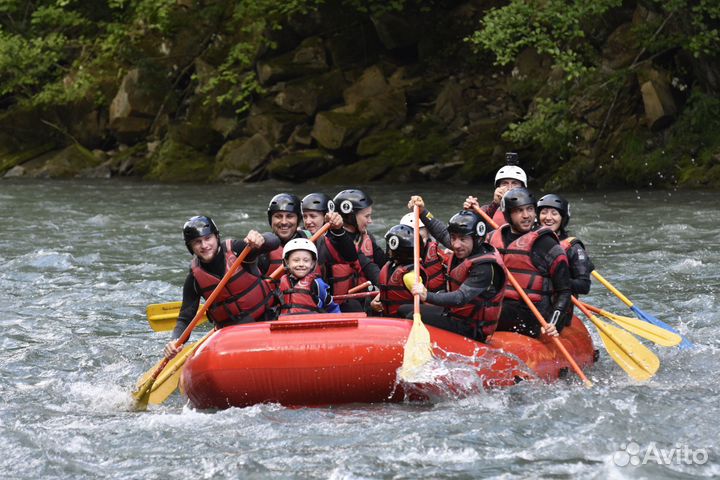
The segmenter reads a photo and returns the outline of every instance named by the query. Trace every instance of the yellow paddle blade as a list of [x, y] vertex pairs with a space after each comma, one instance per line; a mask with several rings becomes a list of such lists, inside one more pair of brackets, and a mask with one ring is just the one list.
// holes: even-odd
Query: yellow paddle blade
[[601, 339], [607, 351], [620, 367], [624, 370], [634, 379], [640, 381], [645, 381], [651, 378], [657, 371], [660, 365], [659, 358], [639, 341], [629, 333], [599, 320], [592, 315], [590, 318], [593, 323], [599, 330]]
[[[403, 282], [406, 288], [410, 291], [411, 291], [415, 284], [415, 273], [413, 272], [409, 272], [403, 275]], [[422, 284], [422, 279], [420, 279], [420, 283]]]
[[[177, 301], [175, 302], [171, 302], [156, 304], [149, 304], [146, 308], [147, 318], [153, 331], [172, 331], [176, 324], [182, 302]], [[204, 316], [198, 324], [199, 325], [208, 321], [207, 316]]]
[[177, 355], [170, 361], [166, 367], [153, 384], [148, 400], [149, 404], [157, 405], [162, 403], [177, 389], [182, 369], [186, 361], [194, 352], [197, 348], [204, 340], [204, 338], [188, 345]]
[[151, 390], [155, 381], [154, 376], [155, 372], [161, 373], [160, 371], [166, 364], [166, 360], [163, 358], [140, 377], [136, 384], [136, 390], [131, 393], [135, 400], [134, 410], [145, 410], [148, 404]]
[[153, 379], [151, 378], [152, 370], [143, 383], [142, 381], [136, 389], [132, 394], [135, 400], [134, 409], [140, 411], [146, 409], [149, 401], [150, 391], [153, 383]]
[[404, 352], [403, 363], [398, 373], [402, 381], [409, 382], [413, 382], [418, 380], [420, 371], [423, 366], [430, 362], [433, 356], [429, 331], [423, 323], [419, 313], [415, 313], [413, 317], [413, 324], [404, 348]]
[[615, 314], [602, 310], [598, 313], [611, 320], [632, 333], [664, 347], [672, 347], [677, 345], [682, 341], [682, 337], [675, 333], [659, 327], [647, 322], [634, 318]]

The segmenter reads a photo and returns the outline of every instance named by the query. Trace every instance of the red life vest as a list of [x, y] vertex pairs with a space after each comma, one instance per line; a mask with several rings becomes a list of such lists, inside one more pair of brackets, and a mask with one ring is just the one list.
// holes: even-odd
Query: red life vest
[[[348, 263], [337, 263], [332, 265], [333, 287], [333, 295], [338, 295], [345, 294], [353, 287], [365, 282], [367, 280], [363, 274], [362, 269], [358, 260]], [[368, 234], [363, 233], [359, 244], [356, 244], [357, 251], [362, 253], [371, 260], [374, 256], [374, 250], [372, 240]], [[342, 303], [338, 299], [336, 303]]]
[[439, 248], [438, 243], [432, 241], [427, 244], [425, 255], [422, 261], [422, 266], [424, 271], [427, 276], [426, 287], [428, 291], [436, 292], [444, 288], [446, 280], [445, 277], [445, 267], [444, 263], [445, 259], [444, 255]]
[[[552, 235], [553, 239], [558, 239], [550, 228], [544, 227], [529, 232], [521, 236], [506, 247], [503, 244], [503, 232], [511, 226], [505, 225], [499, 229], [492, 231], [488, 236], [488, 242], [492, 245], [502, 254], [505, 265], [534, 304], [551, 297], [553, 289], [550, 277], [539, 272], [531, 260], [531, 253], [534, 243], [543, 235]], [[509, 281], [506, 286], [507, 291], [505, 297], [506, 299], [520, 301], [521, 297]]]
[[283, 275], [280, 281], [280, 287], [279, 285], [281, 299], [280, 310], [280, 315], [289, 314], [302, 314], [322, 311], [317, 307], [317, 300], [312, 293], [312, 286], [315, 280], [319, 276], [317, 272], [313, 272], [299, 280], [293, 285], [288, 274]]
[[406, 273], [413, 271], [410, 265], [402, 266], [398, 266], [390, 273], [392, 262], [388, 261], [381, 270], [379, 276], [379, 281], [380, 299], [382, 304], [384, 316], [397, 316], [400, 305], [413, 303], [413, 294], [404, 286], [403, 277]]
[[[505, 293], [504, 286], [506, 282], [502, 258], [497, 250], [493, 249], [493, 251], [467, 258], [462, 261], [447, 274], [447, 292], [456, 291], [466, 280], [472, 267], [477, 264], [487, 263], [491, 264], [494, 274], [503, 275], [498, 281], [493, 280], [493, 284], [502, 286], [490, 300], [477, 296], [466, 305], [448, 308], [451, 317], [473, 324], [483, 332], [485, 339], [494, 333], [502, 310], [502, 303]], [[453, 254], [448, 259], [448, 270], [452, 264]]]
[[[274, 297], [271, 293], [271, 289], [268, 283], [261, 278], [250, 273], [241, 266], [229, 280], [207, 312], [210, 319], [219, 326], [228, 321], [241, 318], [247, 315], [257, 321], [262, 320], [267, 309], [272, 306]], [[198, 258], [194, 257], [191, 263], [191, 271], [203, 297], [207, 299], [220, 282], [221, 278], [208, 272], [201, 267]], [[225, 243], [224, 251], [227, 271], [237, 258], [232, 249], [232, 240], [228, 239]]]
[[263, 273], [267, 276], [271, 276], [273, 272], [282, 266], [283, 262], [283, 244], [277, 248], [267, 253], [267, 257], [269, 262], [267, 271]]
[[494, 214], [492, 218], [494, 222], [498, 225], [498, 228], [507, 224], [504, 214], [505, 213], [501, 211], [499, 207], [498, 207]]

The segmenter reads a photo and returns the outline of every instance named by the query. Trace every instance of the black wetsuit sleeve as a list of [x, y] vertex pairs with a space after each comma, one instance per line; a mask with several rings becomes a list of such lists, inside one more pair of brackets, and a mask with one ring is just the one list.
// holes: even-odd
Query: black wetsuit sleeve
[[373, 285], [377, 286], [379, 281], [380, 267], [374, 262], [369, 258], [361, 252], [358, 252], [358, 258], [363, 274]]
[[590, 277], [591, 273], [595, 268], [587, 253], [580, 243], [574, 243], [567, 253], [570, 267], [571, 283], [572, 295], [588, 294], [591, 286], [591, 281]]
[[[281, 246], [281, 241], [274, 233], [266, 232], [262, 234], [265, 240], [261, 248], [248, 255], [245, 263], [249, 263], [256, 262], [259, 272], [265, 272], [269, 269], [270, 263], [268, 253], [276, 249]], [[245, 245], [245, 241], [240, 241], [243, 249]]]
[[351, 236], [343, 227], [337, 230], [329, 230], [325, 237], [330, 241], [332, 245], [342, 258], [344, 260], [349, 263], [353, 262], [358, 259], [357, 250]]
[[198, 310], [201, 297], [197, 290], [197, 287], [192, 273], [188, 273], [183, 286], [183, 298], [179, 314], [176, 325], [172, 333], [172, 339], [176, 339], [180, 337], [184, 331], [191, 322]]
[[446, 307], [456, 307], [468, 304], [473, 299], [478, 296], [485, 298], [490, 298], [495, 295], [493, 283], [493, 269], [491, 263], [481, 263], [473, 265], [469, 272], [468, 277], [458, 289], [452, 292], [428, 292], [426, 302], [435, 305]]
[[373, 245], [373, 261], [378, 267], [378, 272], [380, 268], [386, 263], [387, 259], [384, 251], [378, 244], [376, 240], [372, 235], [369, 234]]
[[438, 242], [451, 250], [452, 246], [449, 232], [447, 231], [447, 227], [443, 222], [432, 217], [426, 209], [423, 209], [420, 214], [420, 220], [425, 225], [429, 232]]

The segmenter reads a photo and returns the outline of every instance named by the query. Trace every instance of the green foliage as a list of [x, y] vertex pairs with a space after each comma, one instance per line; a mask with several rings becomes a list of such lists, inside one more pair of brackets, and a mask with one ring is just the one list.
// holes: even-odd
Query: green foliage
[[593, 56], [593, 47], [585, 41], [586, 33], [583, 26], [591, 22], [610, 10], [622, 4], [622, 0], [546, 0], [539, 6], [537, 1], [527, 0], [512, 0], [508, 5], [491, 9], [482, 21], [483, 28], [470, 36], [468, 40], [474, 45], [494, 52], [498, 65], [506, 65], [512, 62], [524, 48], [533, 47], [541, 54], [546, 54], [553, 58], [556, 64], [566, 72], [568, 79], [578, 78], [587, 72], [590, 67]]
[[720, 147], [720, 118], [717, 114], [720, 108], [720, 98], [697, 92], [693, 92], [682, 114], [666, 134], [667, 138], [663, 148], [649, 149], [645, 146], [650, 139], [648, 133], [631, 133], [622, 141], [623, 149], [611, 165], [609, 175], [626, 184], [641, 187], [666, 187], [675, 184], [698, 186], [719, 184], [720, 163], [717, 154]]
[[575, 140], [582, 125], [571, 118], [568, 102], [561, 100], [555, 100], [548, 98], [537, 98], [534, 109], [526, 116], [524, 122], [510, 124], [508, 129], [503, 135], [503, 139], [518, 145], [536, 144], [540, 146], [547, 152], [561, 156], [571, 153], [574, 147]]

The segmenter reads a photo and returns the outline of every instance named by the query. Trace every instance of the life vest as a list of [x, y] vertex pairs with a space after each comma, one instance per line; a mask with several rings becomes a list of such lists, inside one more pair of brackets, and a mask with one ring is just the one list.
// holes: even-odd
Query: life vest
[[438, 243], [432, 241], [427, 244], [426, 252], [422, 262], [423, 271], [424, 270], [427, 276], [426, 287], [428, 291], [436, 292], [442, 289], [445, 285], [445, 267], [444, 262], [446, 258], [439, 248]]
[[321, 311], [318, 306], [317, 299], [313, 296], [312, 287], [315, 280], [319, 276], [316, 272], [312, 272], [299, 280], [293, 285], [288, 274], [286, 274], [281, 278], [279, 288], [281, 300], [280, 309], [280, 314], [291, 314], [316, 313]]
[[409, 304], [413, 303], [413, 295], [406, 287], [403, 280], [403, 276], [407, 273], [412, 271], [411, 265], [402, 266], [398, 266], [390, 273], [392, 262], [388, 260], [381, 270], [379, 276], [379, 282], [380, 298], [385, 316], [397, 316], [400, 305]]
[[[367, 280], [364, 275], [359, 261], [357, 260], [350, 263], [336, 263], [332, 265], [333, 289], [333, 295], [337, 295], [346, 294], [351, 288], [364, 282]], [[371, 260], [374, 256], [374, 251], [372, 239], [367, 233], [363, 233], [359, 244], [356, 244], [357, 251], [363, 254]], [[335, 302], [341, 303], [340, 299]]]
[[[447, 292], [456, 291], [466, 280], [472, 267], [477, 264], [490, 263], [493, 269], [493, 275], [498, 274], [501, 278], [493, 279], [493, 284], [496, 288], [497, 292], [490, 300], [477, 296], [466, 305], [448, 308], [448, 312], [451, 317], [463, 322], [468, 322], [483, 332], [484, 339], [488, 337], [495, 331], [501, 313], [506, 281], [503, 265], [503, 260], [497, 249], [492, 250], [494, 251], [466, 258], [448, 272], [447, 277]], [[452, 264], [453, 255], [448, 258], [448, 270]]]
[[[210, 319], [219, 326], [229, 321], [249, 316], [256, 321], [262, 320], [267, 309], [275, 302], [269, 284], [260, 277], [252, 274], [241, 266], [220, 292], [207, 312]], [[203, 297], [207, 299], [220, 282], [221, 278], [208, 272], [201, 267], [198, 258], [194, 257], [191, 263], [191, 271]], [[226, 265], [225, 269], [226, 273], [237, 258], [232, 249], [232, 239], [225, 240], [224, 251]]]
[[568, 237], [560, 241], [560, 244], [563, 249], [566, 253], [567, 254], [572, 247], [573, 246], [577, 244], [579, 244], [581, 248], [585, 249], [585, 247], [583, 243], [576, 237]]
[[264, 272], [266, 276], [271, 276], [276, 270], [282, 266], [283, 262], [283, 247], [282, 245], [277, 248], [267, 253], [268, 263], [268, 267], [266, 272]]
[[[531, 253], [534, 243], [543, 235], [552, 235], [553, 240], [557, 238], [550, 228], [544, 227], [529, 232], [521, 236], [506, 247], [503, 244], [503, 232], [511, 226], [505, 225], [499, 229], [492, 231], [488, 236], [488, 242], [496, 248], [502, 256], [505, 265], [523, 289], [533, 303], [539, 303], [544, 300], [549, 300], [552, 294], [553, 289], [550, 277], [539, 272], [531, 260]], [[505, 299], [521, 301], [520, 295], [508, 281], [506, 289]]]
[[496, 225], [498, 225], [498, 228], [506, 224], [507, 224], [504, 214], [505, 213], [501, 211], [499, 207], [498, 207], [494, 214], [492, 218]]

